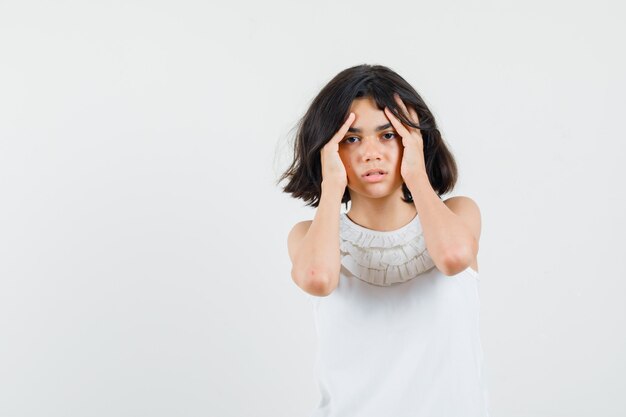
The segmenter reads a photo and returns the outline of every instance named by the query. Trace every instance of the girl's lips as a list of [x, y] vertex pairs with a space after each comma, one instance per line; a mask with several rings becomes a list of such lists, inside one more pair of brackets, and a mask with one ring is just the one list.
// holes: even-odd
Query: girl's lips
[[376, 182], [380, 181], [387, 176], [385, 175], [387, 174], [372, 174], [363, 177], [366, 182]]

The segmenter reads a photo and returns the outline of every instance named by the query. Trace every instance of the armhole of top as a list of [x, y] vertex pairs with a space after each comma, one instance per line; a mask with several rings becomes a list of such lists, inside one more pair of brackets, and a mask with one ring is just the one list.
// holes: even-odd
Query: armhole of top
[[465, 272], [472, 276], [478, 280], [480, 280], [479, 273], [480, 272], [475, 271], [473, 268], [469, 267], [467, 268], [466, 268]]

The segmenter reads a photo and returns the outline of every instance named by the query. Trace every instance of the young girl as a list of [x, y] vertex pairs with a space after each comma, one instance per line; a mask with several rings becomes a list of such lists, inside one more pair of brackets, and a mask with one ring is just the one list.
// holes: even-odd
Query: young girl
[[[296, 138], [293, 163], [279, 180], [290, 179], [283, 190], [317, 208], [313, 220], [298, 222], [288, 235], [288, 250], [292, 263], [291, 275], [296, 285], [308, 294], [314, 307], [318, 346], [316, 369], [321, 399], [311, 417], [418, 417], [488, 417], [488, 403], [479, 330], [478, 268], [477, 261], [481, 224], [479, 207], [468, 197], [453, 197], [442, 201], [440, 196], [453, 189], [457, 179], [455, 160], [443, 141], [432, 114], [421, 97], [401, 76], [385, 66], [358, 65], [340, 72], [321, 90], [300, 122]], [[350, 210], [341, 214], [341, 204], [350, 201]]]

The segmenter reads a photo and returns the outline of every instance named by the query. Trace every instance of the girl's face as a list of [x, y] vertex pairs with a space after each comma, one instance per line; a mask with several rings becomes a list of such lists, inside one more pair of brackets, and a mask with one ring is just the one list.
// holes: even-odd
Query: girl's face
[[[339, 144], [339, 155], [346, 169], [348, 186], [352, 195], [356, 193], [372, 198], [386, 197], [396, 192], [402, 186], [403, 180], [400, 171], [404, 147], [401, 136], [397, 133], [383, 111], [377, 108], [374, 100], [370, 96], [353, 100], [350, 110], [356, 117], [349, 130]], [[381, 177], [365, 176], [366, 172], [371, 169], [380, 169], [386, 173]]]

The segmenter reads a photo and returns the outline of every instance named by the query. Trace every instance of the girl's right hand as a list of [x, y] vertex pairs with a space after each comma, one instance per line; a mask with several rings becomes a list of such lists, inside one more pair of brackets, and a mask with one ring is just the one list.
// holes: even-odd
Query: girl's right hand
[[345, 122], [330, 140], [329, 142], [325, 144], [321, 151], [322, 179], [325, 184], [333, 183], [343, 189], [347, 186], [347, 173], [338, 152], [339, 143], [343, 138], [355, 119], [355, 114], [351, 112]]

